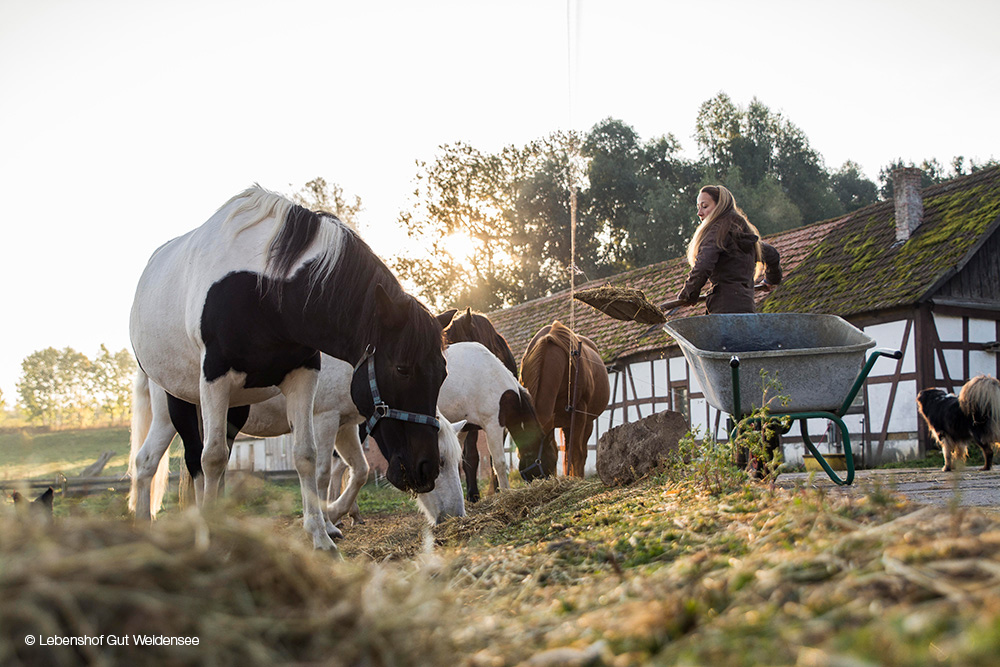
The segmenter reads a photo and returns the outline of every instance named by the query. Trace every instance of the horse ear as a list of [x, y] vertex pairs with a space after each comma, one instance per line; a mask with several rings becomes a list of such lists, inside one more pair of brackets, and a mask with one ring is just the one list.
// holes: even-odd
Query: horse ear
[[468, 420], [461, 420], [457, 422], [451, 423], [451, 427], [456, 434], [460, 433], [466, 424]]
[[451, 322], [457, 312], [457, 309], [450, 309], [438, 315], [437, 318], [443, 329], [447, 328]]
[[406, 314], [404, 306], [394, 301], [388, 294], [381, 283], [376, 285], [375, 294], [378, 313], [380, 314], [382, 323], [389, 329], [399, 329], [405, 324], [406, 318]]
[[471, 317], [471, 307], [467, 307], [466, 314], [465, 312], [466, 317]]

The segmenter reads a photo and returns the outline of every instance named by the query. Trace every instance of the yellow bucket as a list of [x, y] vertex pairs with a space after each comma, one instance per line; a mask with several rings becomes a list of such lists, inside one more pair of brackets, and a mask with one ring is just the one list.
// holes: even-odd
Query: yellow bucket
[[[841, 453], [837, 454], [832, 453], [830, 454], [824, 454], [823, 457], [832, 470], [845, 471], [847, 468], [846, 463], [845, 454]], [[811, 455], [804, 456], [805, 471], [825, 472], [824, 471], [819, 461]]]

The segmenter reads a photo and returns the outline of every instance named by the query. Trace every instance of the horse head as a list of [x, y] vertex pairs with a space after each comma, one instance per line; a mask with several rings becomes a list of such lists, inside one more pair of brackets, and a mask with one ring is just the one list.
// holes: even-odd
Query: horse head
[[539, 427], [537, 437], [531, 437], [524, 446], [518, 445], [518, 452], [519, 458], [518, 467], [521, 477], [527, 482], [550, 477], [555, 475], [558, 461], [558, 450], [555, 439], [555, 433], [554, 429], [544, 434]]
[[367, 422], [364, 427], [375, 440], [388, 464], [386, 476], [393, 485], [403, 490], [425, 493], [433, 489], [440, 467], [437, 429], [441, 426], [435, 418], [439, 389], [446, 375], [442, 333], [439, 323], [419, 302], [401, 291], [392, 297], [380, 284], [375, 291], [377, 313], [381, 324], [377, 338], [369, 345], [368, 352], [355, 369], [351, 385], [352, 400]]
[[[550, 474], [555, 471], [555, 459], [553, 458], [551, 466], [543, 466], [546, 456], [540, 456], [544, 440], [544, 431], [538, 419], [529, 394], [522, 386], [518, 392], [511, 390], [505, 391], [500, 400], [499, 417], [500, 425], [508, 430], [519, 454], [519, 471], [526, 482]], [[535, 461], [539, 462], [539, 466], [535, 466]]]

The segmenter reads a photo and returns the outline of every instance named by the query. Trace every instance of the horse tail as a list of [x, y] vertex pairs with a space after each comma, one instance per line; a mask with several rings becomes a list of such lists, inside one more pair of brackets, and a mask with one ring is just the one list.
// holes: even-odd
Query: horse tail
[[[546, 376], [545, 369], [546, 361], [552, 342], [547, 336], [543, 336], [529, 349], [522, 361], [521, 367], [522, 385], [532, 400], [531, 402], [540, 421], [550, 422], [555, 412], [559, 383], [559, 378], [556, 379], [556, 385], [543, 387]], [[560, 368], [557, 372], [561, 377], [564, 371]]]
[[137, 369], [133, 387], [131, 427], [130, 432], [130, 450], [127, 473], [131, 481], [128, 503], [129, 510], [134, 512], [136, 508], [137, 490], [137, 482], [136, 459], [139, 451], [148, 434], [152, 420], [152, 414], [148, 383], [148, 377], [143, 370]]
[[[128, 466], [128, 474], [131, 480], [128, 504], [129, 510], [135, 512], [137, 496], [137, 479], [136, 460], [139, 452], [149, 432], [152, 422], [152, 404], [149, 380], [144, 371], [138, 368], [133, 388], [132, 415], [130, 433], [130, 452]], [[151, 490], [150, 505], [151, 515], [155, 516], [162, 504], [169, 479], [169, 458], [165, 452], [151, 481]]]
[[974, 425], [982, 425], [981, 430], [989, 440], [991, 444], [1000, 442], [1000, 381], [990, 375], [978, 375], [963, 386], [959, 395], [959, 403], [962, 410], [970, 419]]

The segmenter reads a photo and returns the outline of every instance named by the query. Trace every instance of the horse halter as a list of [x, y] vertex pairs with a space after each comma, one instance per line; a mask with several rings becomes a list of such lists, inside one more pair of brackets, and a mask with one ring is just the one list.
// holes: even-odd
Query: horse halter
[[367, 360], [367, 366], [366, 370], [374, 406], [374, 413], [366, 422], [364, 428], [363, 441], [371, 434], [375, 426], [380, 419], [385, 418], [432, 426], [439, 431], [441, 427], [439, 420], [430, 416], [392, 408], [382, 400], [376, 383], [374, 347], [370, 346], [366, 350], [365, 354], [355, 367], [355, 371]]
[[520, 471], [522, 478], [531, 473], [537, 468], [539, 478], [540, 477], [545, 477], [545, 472], [541, 460], [541, 446], [539, 449], [539, 453], [535, 461], [531, 465]]

